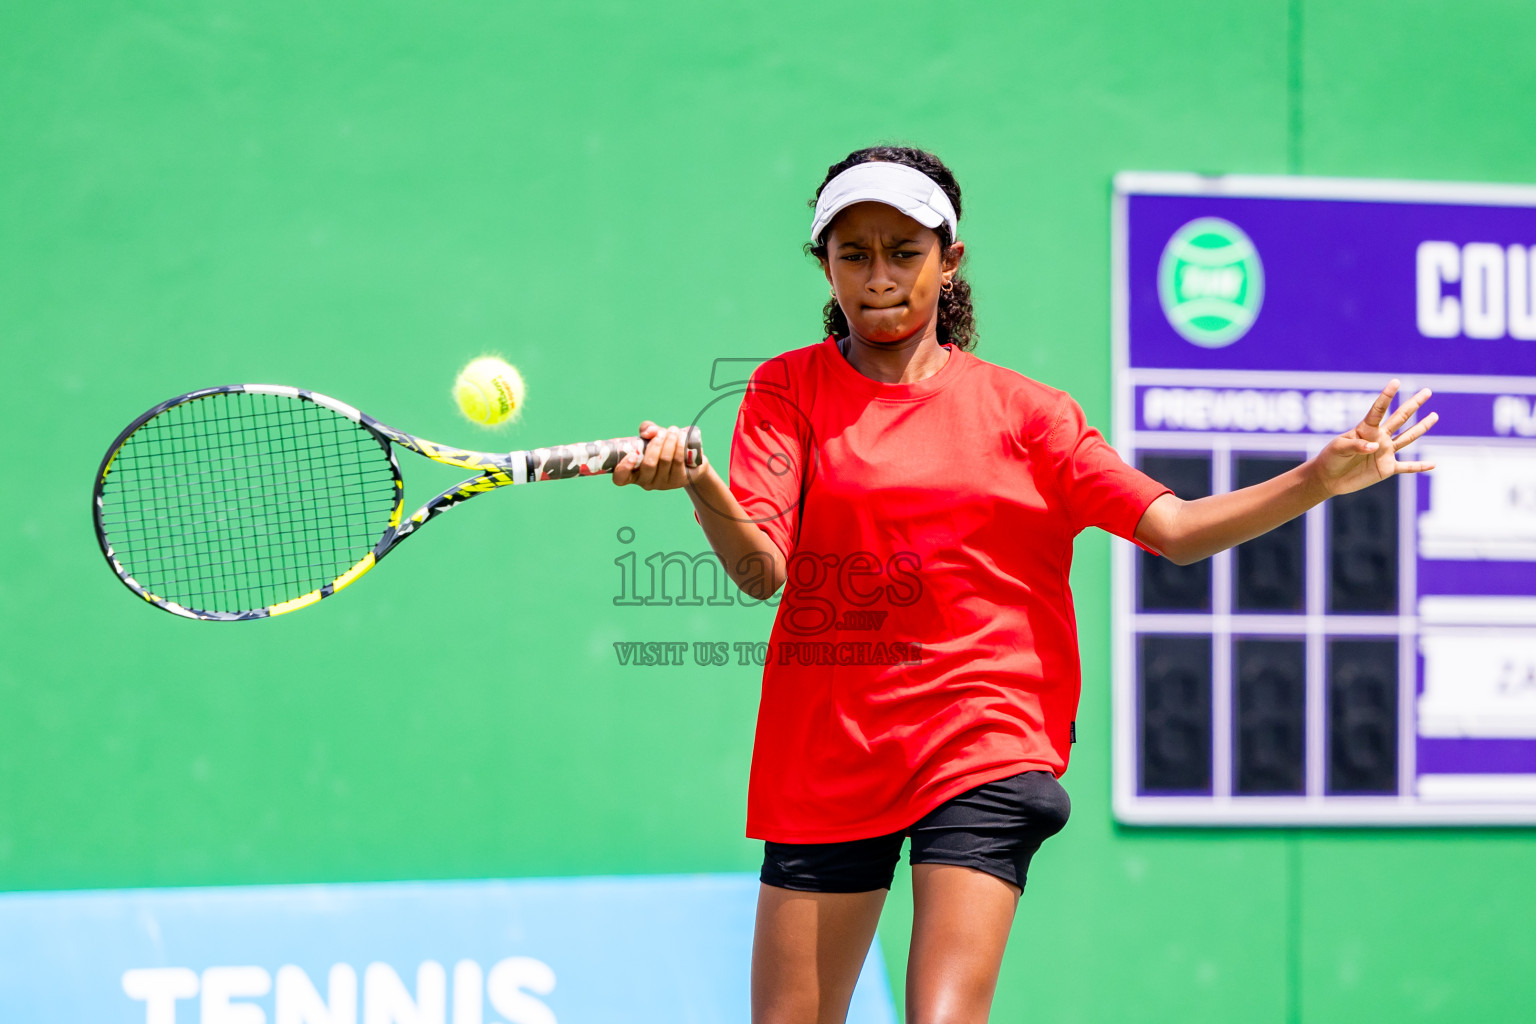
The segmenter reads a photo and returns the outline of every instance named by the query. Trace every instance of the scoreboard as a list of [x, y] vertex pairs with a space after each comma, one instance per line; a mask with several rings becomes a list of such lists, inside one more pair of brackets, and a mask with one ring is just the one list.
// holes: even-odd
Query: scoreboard
[[1126, 823], [1184, 825], [1536, 824], [1536, 187], [1326, 179], [1127, 173], [1116, 177], [1113, 213], [1114, 438], [1120, 453], [1187, 500], [1253, 484], [1293, 467], [1357, 424], [1387, 379], [1401, 378], [1405, 396], [1427, 385], [1440, 420], [1405, 456], [1436, 462], [1431, 474], [1405, 475], [1322, 506], [1258, 539], [1184, 568], [1126, 545], [1116, 546], [1113, 587], [1115, 812]]

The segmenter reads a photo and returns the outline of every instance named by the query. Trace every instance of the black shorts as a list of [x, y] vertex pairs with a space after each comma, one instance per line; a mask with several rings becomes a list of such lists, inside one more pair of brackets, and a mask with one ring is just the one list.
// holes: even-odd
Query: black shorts
[[1061, 830], [1070, 815], [1070, 798], [1049, 771], [1031, 771], [974, 788], [940, 805], [907, 829], [874, 838], [821, 844], [789, 844], [767, 841], [760, 879], [766, 885], [807, 892], [851, 893], [890, 888], [905, 836], [912, 839], [909, 855], [910, 864], [942, 864], [976, 868], [1023, 889], [1032, 857], [1044, 840]]

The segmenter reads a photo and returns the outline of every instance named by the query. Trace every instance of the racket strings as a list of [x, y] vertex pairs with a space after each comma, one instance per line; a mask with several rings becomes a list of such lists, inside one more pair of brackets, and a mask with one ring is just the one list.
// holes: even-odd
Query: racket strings
[[395, 473], [382, 442], [353, 421], [305, 399], [231, 391], [174, 406], [139, 427], [118, 452], [102, 487], [102, 525], [123, 568], [151, 593], [195, 610], [233, 612], [260, 609], [299, 597], [334, 581], [372, 550], [396, 505]]

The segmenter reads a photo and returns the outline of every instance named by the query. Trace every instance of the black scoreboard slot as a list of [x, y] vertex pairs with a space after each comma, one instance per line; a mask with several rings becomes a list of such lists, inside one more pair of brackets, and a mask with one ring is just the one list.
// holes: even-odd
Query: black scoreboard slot
[[1212, 642], [1209, 636], [1179, 636], [1145, 635], [1140, 638], [1139, 671], [1140, 734], [1139, 738], [1141, 789], [1148, 792], [1210, 792], [1212, 779]]
[[[1304, 518], [1299, 517], [1265, 534], [1235, 548], [1234, 608], [1243, 612], [1284, 612], [1304, 610], [1306, 549]], [[1235, 459], [1235, 489], [1255, 485], [1300, 465], [1300, 460], [1290, 457], [1243, 455]]]
[[1398, 647], [1396, 639], [1335, 639], [1328, 642], [1327, 671], [1327, 791], [1338, 794], [1390, 794], [1398, 791]]
[[[1209, 558], [1183, 567], [1167, 559], [1139, 551], [1139, 608], [1149, 611], [1208, 611], [1211, 607], [1211, 570]], [[1209, 454], [1183, 455], [1143, 454], [1138, 462], [1141, 470], [1154, 479], [1172, 489], [1177, 497], [1188, 500], [1209, 496], [1211, 492], [1212, 460]]]
[[1297, 795], [1305, 793], [1306, 681], [1305, 641], [1297, 639], [1237, 639], [1234, 644], [1234, 751], [1233, 792], [1240, 795]]
[[1327, 503], [1329, 567], [1327, 605], [1330, 612], [1359, 613], [1396, 613], [1398, 609], [1398, 488], [1393, 480], [1352, 494], [1334, 498]]

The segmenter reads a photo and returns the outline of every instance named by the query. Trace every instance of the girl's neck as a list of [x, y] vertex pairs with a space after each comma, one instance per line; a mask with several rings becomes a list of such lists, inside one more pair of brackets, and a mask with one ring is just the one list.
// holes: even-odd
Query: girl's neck
[[866, 341], [852, 334], [839, 340], [839, 348], [850, 365], [863, 375], [878, 382], [908, 384], [917, 382], [932, 376], [941, 370], [950, 356], [950, 350], [938, 343], [936, 331], [925, 331], [909, 339], [891, 343], [878, 343]]

